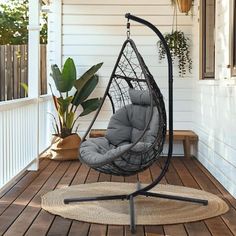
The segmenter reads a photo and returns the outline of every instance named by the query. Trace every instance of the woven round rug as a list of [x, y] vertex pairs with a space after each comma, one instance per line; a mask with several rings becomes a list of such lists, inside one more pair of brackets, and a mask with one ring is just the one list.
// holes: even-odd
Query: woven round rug
[[[65, 218], [75, 219], [81, 221], [93, 223], [120, 225], [130, 225], [129, 202], [125, 200], [124, 201], [118, 200], [100, 201], [64, 204], [63, 200], [67, 198], [110, 195], [119, 194], [126, 194], [130, 193], [136, 189], [136, 184], [130, 183], [104, 182], [97, 183], [77, 185], [55, 190], [46, 194], [42, 198], [42, 208], [53, 214], [59, 215]], [[202, 204], [163, 199], [159, 198], [145, 197], [140, 196], [135, 198], [135, 204], [136, 224], [141, 225], [157, 225], [182, 223], [196, 221], [220, 215], [228, 211], [228, 205], [220, 198], [208, 192], [180, 186], [166, 185], [159, 185], [152, 189], [152, 192], [206, 199], [210, 202], [207, 206], [201, 205]]]

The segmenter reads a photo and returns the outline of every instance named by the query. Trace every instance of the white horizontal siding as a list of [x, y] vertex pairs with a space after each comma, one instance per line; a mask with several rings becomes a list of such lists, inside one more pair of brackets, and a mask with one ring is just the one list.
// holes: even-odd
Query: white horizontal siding
[[[125, 36], [126, 31], [126, 27], [123, 25], [112, 25], [114, 26], [108, 25], [63, 25], [63, 30], [64, 36], [67, 35], [92, 35], [90, 36], [114, 35]], [[149, 29], [144, 27], [140, 25], [132, 25], [132, 29], [131, 33], [134, 37], [137, 36], [153, 36], [153, 32]], [[173, 26], [169, 25], [158, 25], [158, 29], [159, 28], [161, 32], [171, 32]], [[181, 28], [185, 33], [190, 34], [192, 33], [192, 26], [190, 25], [181, 25]]]
[[[85, 71], [92, 65], [100, 62], [104, 62], [103, 67], [99, 70], [100, 81], [96, 90], [92, 96], [102, 96], [105, 90], [122, 44], [126, 38], [126, 26], [127, 19], [124, 18], [125, 13], [130, 12], [146, 19], [157, 25], [161, 32], [171, 32], [172, 28], [172, 21], [173, 9], [169, 1], [163, 0], [156, 1], [152, 0], [145, 1], [141, 0], [136, 1], [126, 0], [119, 1], [95, 0], [88, 1], [78, 0], [64, 0], [62, 7], [62, 57], [63, 62], [69, 56], [75, 60], [76, 65], [79, 75]], [[131, 22], [131, 35], [149, 67], [162, 91], [166, 102], [168, 93], [167, 68], [167, 64], [158, 60], [158, 52], [156, 44], [158, 39], [151, 30], [135, 22]], [[177, 129], [191, 129], [192, 125], [192, 99], [193, 79], [191, 74], [187, 74], [186, 78], [182, 79], [178, 78], [178, 69], [175, 65], [174, 98], [174, 127]], [[111, 114], [111, 108], [109, 103], [105, 103], [103, 110], [99, 116], [95, 125], [96, 128], [106, 128], [109, 119]], [[179, 28], [184, 31], [190, 39], [192, 36], [192, 18], [183, 14], [179, 14], [178, 19]], [[94, 114], [92, 114], [81, 119], [79, 129], [82, 134], [86, 129]], [[177, 153], [182, 152], [182, 149], [177, 148]]]
[[153, 0], [149, 0], [148, 2], [143, 0], [135, 0], [135, 2], [132, 0], [117, 0], [113, 1], [107, 0], [88, 0], [90, 1], [84, 0], [63, 0], [63, 2], [66, 6], [66, 4], [81, 5], [98, 5], [96, 4], [102, 5], [106, 5], [119, 6], [123, 5], [127, 6], [128, 5], [135, 6], [139, 5], [144, 6], [150, 5], [151, 6], [158, 6], [165, 5], [170, 6], [170, 2], [165, 0], [157, 0], [159, 1]]
[[[122, 12], [123, 13], [129, 12], [131, 11], [140, 16], [150, 15], [154, 16], [158, 15], [159, 16], [169, 16], [173, 14], [173, 8], [172, 8], [168, 5], [154, 5], [156, 6], [150, 5], [126, 5], [122, 4], [117, 7], [113, 7], [115, 6], [111, 4], [109, 5], [96, 4], [90, 5], [84, 5], [82, 8], [80, 3], [80, 5], [73, 5], [65, 3], [67, 5], [63, 5], [63, 14], [68, 15], [98, 15], [99, 13], [103, 15], [116, 15], [120, 16]], [[177, 14], [182, 17], [183, 15], [181, 14]]]
[[[230, 50], [229, 43], [230, 39], [229, 30], [229, 18], [230, 20], [229, 11], [230, 8], [229, 1], [220, 1], [218, 0], [216, 8], [216, 38], [215, 49], [216, 53], [215, 68], [215, 81], [210, 83], [207, 81], [198, 81], [199, 76], [198, 65], [196, 65], [194, 73], [196, 77], [195, 85], [193, 91], [194, 102], [193, 105], [193, 124], [194, 130], [199, 134], [198, 158], [214, 176], [215, 178], [225, 186], [228, 191], [236, 197], [236, 158], [235, 160], [236, 152], [236, 89], [235, 85], [231, 85], [230, 72], [227, 66], [229, 63], [229, 54]], [[195, 58], [199, 58], [199, 28], [198, 17], [194, 17], [194, 23], [193, 34], [195, 49], [193, 53]]]
[[[63, 17], [63, 24], [68, 25], [75, 25], [79, 24], [88, 25], [116, 25], [125, 26], [125, 25], [127, 21], [124, 17], [125, 13], [124, 11], [122, 15], [122, 12], [119, 16], [115, 15], [100, 15], [101, 13], [98, 15], [68, 15], [64, 14]], [[159, 15], [157, 18], [157, 16], [143, 15], [145, 16], [141, 16], [156, 25], [161, 25], [168, 26], [172, 25], [172, 17], [168, 16]], [[179, 16], [178, 20], [179, 24], [187, 26], [191, 25], [191, 17], [189, 16]], [[138, 25], [140, 24], [135, 22], [131, 24], [134, 25]]]

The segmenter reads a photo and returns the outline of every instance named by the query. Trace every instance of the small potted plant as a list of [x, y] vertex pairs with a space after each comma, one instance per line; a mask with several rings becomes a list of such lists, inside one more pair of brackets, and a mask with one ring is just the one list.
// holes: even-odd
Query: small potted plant
[[98, 64], [93, 66], [78, 79], [76, 75], [76, 68], [73, 59], [68, 58], [65, 62], [61, 71], [57, 65], [52, 65], [51, 68], [52, 72], [51, 75], [54, 81], [56, 88], [58, 91], [58, 97], [52, 92], [53, 99], [54, 103], [57, 113], [57, 118], [53, 115], [55, 133], [50, 150], [51, 154], [51, 159], [58, 160], [70, 160], [77, 159], [78, 155], [79, 147], [81, 140], [78, 134], [77, 135], [78, 124], [76, 124], [79, 118], [88, 114], [96, 110], [100, 106], [101, 102], [101, 98], [88, 98], [95, 88], [97, 84], [99, 79], [96, 73], [101, 67], [103, 63]]
[[180, 12], [183, 13], [189, 14], [188, 13], [190, 10], [191, 9], [193, 0], [171, 0], [172, 4], [172, 5], [177, 4]]

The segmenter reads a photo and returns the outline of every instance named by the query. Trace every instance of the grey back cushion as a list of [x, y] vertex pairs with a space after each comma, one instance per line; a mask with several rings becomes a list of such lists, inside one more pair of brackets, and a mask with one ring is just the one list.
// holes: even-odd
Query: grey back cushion
[[[134, 143], [142, 134], [149, 120], [151, 110], [150, 105], [150, 97], [149, 92], [145, 90], [143, 91], [138, 90], [130, 89], [129, 93], [132, 104], [130, 104], [120, 109], [112, 116], [108, 125], [107, 131], [105, 136], [109, 141], [112, 145], [118, 146], [129, 143]], [[153, 107], [153, 115], [149, 127], [144, 136], [140, 141], [148, 143], [153, 143], [156, 137], [158, 129], [158, 121], [159, 123], [157, 107]]]

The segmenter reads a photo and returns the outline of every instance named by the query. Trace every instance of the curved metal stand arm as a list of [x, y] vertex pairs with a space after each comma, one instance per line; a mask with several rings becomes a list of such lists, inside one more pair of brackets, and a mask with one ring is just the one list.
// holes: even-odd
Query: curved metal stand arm
[[143, 19], [136, 16], [132, 15], [128, 12], [125, 16], [127, 19], [135, 21], [146, 26], [156, 33], [155, 34], [159, 37], [159, 38], [163, 44], [163, 45], [165, 49], [168, 63], [168, 92], [169, 118], [168, 122], [169, 128], [169, 140], [168, 153], [168, 157], [164, 167], [160, 175], [149, 185], [142, 189], [138, 190], [134, 193], [132, 194], [133, 196], [137, 195], [141, 192], [150, 190], [152, 188], [157, 185], [164, 176], [168, 169], [172, 155], [173, 147], [173, 67], [172, 60], [169, 48], [163, 35], [153, 24]]

